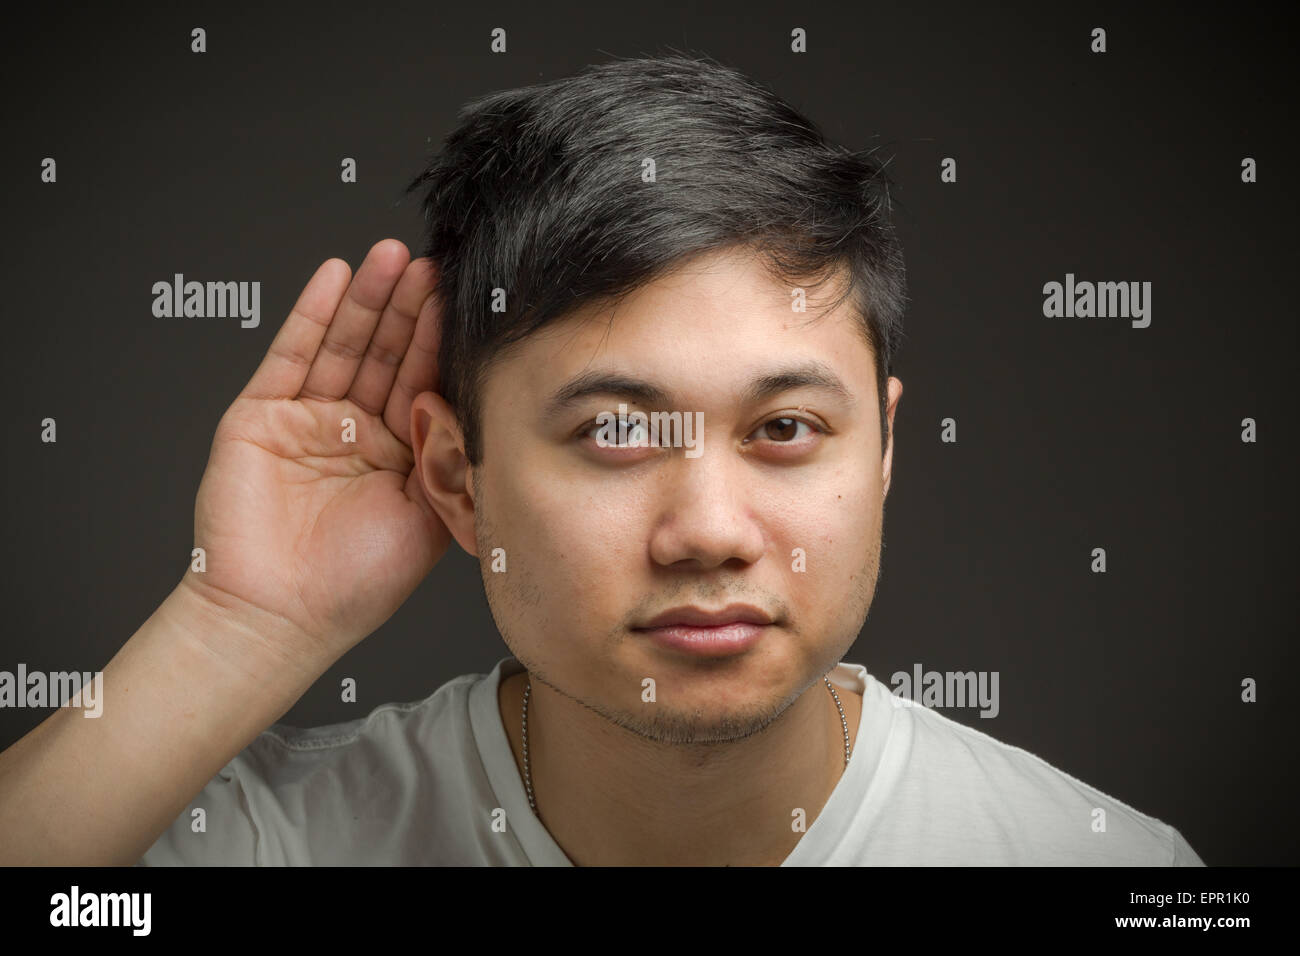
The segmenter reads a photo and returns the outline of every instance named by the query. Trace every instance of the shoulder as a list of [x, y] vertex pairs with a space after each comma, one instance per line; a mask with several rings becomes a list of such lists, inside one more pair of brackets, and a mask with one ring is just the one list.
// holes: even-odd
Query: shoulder
[[[472, 829], [475, 800], [486, 784], [472, 726], [471, 694], [492, 675], [465, 674], [446, 682], [426, 698], [411, 702], [382, 704], [356, 720], [305, 728], [273, 723], [223, 767], [141, 861], [153, 865], [177, 863], [287, 865], [418, 865], [468, 854], [458, 833]], [[201, 807], [207, 827], [191, 825], [191, 818]], [[420, 806], [424, 812], [410, 813], [411, 806]]]
[[[224, 768], [221, 775], [237, 787], [256, 839], [259, 862], [322, 865], [422, 864], [432, 848], [448, 847], [461, 809], [470, 805], [476, 788], [482, 786], [481, 764], [471, 725], [470, 695], [487, 674], [467, 674], [451, 679], [421, 701], [382, 704], [356, 720], [304, 729], [276, 723], [263, 732]], [[426, 808], [424, 813], [410, 814], [412, 805]]]
[[939, 825], [963, 862], [1044, 865], [1170, 865], [1201, 862], [1175, 828], [1078, 779], [1036, 755], [890, 692], [875, 677], [869, 677], [864, 697], [878, 715], [890, 711], [890, 732], [878, 771], [892, 783], [893, 797], [889, 804], [918, 827]]
[[249, 747], [271, 758], [291, 756], [318, 755], [324, 758], [339, 757], [358, 744], [367, 741], [405, 739], [432, 724], [465, 718], [470, 691], [487, 676], [477, 673], [458, 676], [446, 682], [425, 698], [410, 702], [391, 702], [376, 706], [363, 717], [339, 723], [303, 728], [277, 723], [264, 730]]
[[469, 702], [472, 690], [487, 674], [463, 674], [444, 683], [428, 696], [417, 701], [385, 703], [374, 707], [363, 718], [303, 728], [277, 722], [262, 732], [223, 769], [223, 773], [238, 777], [244, 790], [274, 793], [277, 801], [323, 802], [331, 799], [352, 800], [367, 790], [389, 786], [395, 781], [404, 781], [406, 786], [429, 782], [442, 770], [474, 758], [474, 742], [470, 727]]

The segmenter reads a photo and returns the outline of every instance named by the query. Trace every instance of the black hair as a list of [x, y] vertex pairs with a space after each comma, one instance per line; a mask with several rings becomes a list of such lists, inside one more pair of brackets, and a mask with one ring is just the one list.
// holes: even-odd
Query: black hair
[[[443, 319], [438, 361], [439, 391], [458, 417], [469, 463], [482, 461], [480, 397], [488, 369], [504, 350], [583, 304], [619, 299], [697, 254], [743, 244], [755, 247], [772, 278], [806, 287], [834, 277], [847, 279], [830, 309], [850, 296], [875, 360], [883, 452], [888, 445], [887, 386], [899, 340], [907, 290], [901, 249], [890, 220], [890, 181], [870, 151], [858, 152], [828, 143], [812, 122], [766, 87], [710, 58], [678, 54], [618, 60], [588, 67], [574, 76], [481, 96], [462, 107], [454, 130], [405, 193], [425, 188], [423, 252], [440, 266], [436, 294]], [[506, 312], [492, 312], [492, 289], [505, 289]], [[645, 159], [654, 159], [654, 182], [642, 181]]]

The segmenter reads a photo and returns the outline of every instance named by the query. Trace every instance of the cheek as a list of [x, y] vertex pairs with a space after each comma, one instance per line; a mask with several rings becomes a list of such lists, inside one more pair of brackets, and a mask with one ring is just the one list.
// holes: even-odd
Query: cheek
[[810, 555], [818, 551], [826, 557], [853, 547], [853, 541], [861, 541], [864, 529], [869, 528], [872, 521], [873, 503], [879, 496], [878, 481], [860, 471], [837, 465], [832, 471], [813, 475], [798, 484], [776, 482], [765, 488], [763, 496], [755, 505], [755, 516], [763, 522], [770, 537], [792, 547], [801, 547]]
[[772, 538], [774, 557], [779, 561], [789, 586], [791, 603], [806, 613], [825, 615], [838, 605], [837, 595], [845, 595], [871, 561], [879, 523], [879, 506], [873, 496], [869, 482], [839, 476], [817, 490], [792, 500], [788, 497], [768, 521], [767, 528]]
[[591, 625], [593, 612], [598, 617], [602, 607], [617, 615], [620, 598], [619, 583], [628, 577], [615, 571], [632, 569], [644, 555], [644, 540], [637, 525], [638, 511], [620, 499], [576, 495], [559, 482], [536, 482], [519, 487], [517, 500], [523, 503], [516, 511], [509, 537], [528, 549], [524, 558], [534, 579], [542, 585], [554, 619], [583, 617]]

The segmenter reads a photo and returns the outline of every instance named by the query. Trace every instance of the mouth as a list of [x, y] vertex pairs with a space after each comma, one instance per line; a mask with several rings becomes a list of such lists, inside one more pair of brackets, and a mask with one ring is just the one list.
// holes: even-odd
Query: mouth
[[672, 651], [700, 657], [722, 657], [740, 654], [755, 646], [773, 625], [747, 622], [732, 622], [714, 626], [704, 626], [680, 624], [648, 628], [633, 628], [634, 632], [643, 635], [659, 646]]
[[642, 626], [632, 628], [633, 632], [642, 634], [660, 647], [676, 652], [699, 657], [720, 657], [740, 654], [752, 648], [774, 625], [771, 615], [751, 605], [733, 604], [719, 610], [711, 611], [696, 607], [680, 607], [661, 613]]

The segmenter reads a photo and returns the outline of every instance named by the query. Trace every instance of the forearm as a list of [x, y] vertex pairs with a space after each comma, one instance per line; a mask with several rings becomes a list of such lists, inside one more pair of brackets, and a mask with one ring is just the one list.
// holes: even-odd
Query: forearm
[[0, 865], [128, 865], [136, 862], [207, 782], [266, 727], [278, 720], [332, 663], [303, 638], [273, 640], [267, 632], [282, 625], [242, 609], [225, 609], [197, 598], [193, 590], [178, 586], [103, 669], [102, 714], [96, 718], [75, 707], [62, 707], [0, 755]]

